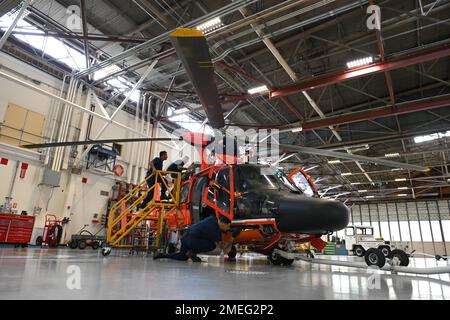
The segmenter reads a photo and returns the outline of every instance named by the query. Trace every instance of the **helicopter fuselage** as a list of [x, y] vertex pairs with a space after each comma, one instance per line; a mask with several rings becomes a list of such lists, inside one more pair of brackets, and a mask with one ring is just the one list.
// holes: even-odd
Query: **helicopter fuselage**
[[347, 207], [341, 202], [306, 196], [286, 175], [269, 167], [245, 164], [223, 164], [209, 167], [200, 171], [187, 176], [182, 183], [180, 193], [180, 205], [169, 212], [166, 219], [169, 229], [173, 231], [181, 231], [187, 227], [211, 215], [224, 215], [232, 221], [232, 227], [239, 227], [241, 231], [238, 236], [233, 239], [234, 244], [245, 245], [252, 251], [264, 254], [270, 254], [276, 246], [289, 242], [301, 243], [309, 242], [318, 249], [322, 249], [325, 243], [319, 238], [323, 235], [345, 228], [349, 220], [349, 213]]

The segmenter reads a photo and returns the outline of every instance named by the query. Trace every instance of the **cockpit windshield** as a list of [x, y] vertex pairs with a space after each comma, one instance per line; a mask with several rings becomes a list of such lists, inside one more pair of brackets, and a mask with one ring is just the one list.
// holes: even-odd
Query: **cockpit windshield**
[[283, 172], [272, 167], [263, 167], [251, 165], [243, 165], [237, 167], [237, 174], [238, 177], [237, 182], [237, 189], [241, 191], [252, 189], [277, 190], [289, 190], [294, 192], [298, 192], [298, 189], [289, 181], [287, 177]]

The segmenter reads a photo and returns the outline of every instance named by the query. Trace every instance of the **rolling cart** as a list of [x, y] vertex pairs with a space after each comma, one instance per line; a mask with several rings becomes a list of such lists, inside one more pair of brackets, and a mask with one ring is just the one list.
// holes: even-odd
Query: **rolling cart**
[[84, 249], [88, 246], [90, 246], [95, 250], [102, 246], [105, 241], [105, 237], [101, 236], [98, 236], [98, 233], [104, 228], [98, 229], [97, 233], [93, 234], [89, 231], [84, 229], [88, 226], [86, 224], [78, 233], [71, 236], [71, 240], [69, 243], [69, 247], [73, 249], [74, 249], [78, 248], [83, 250]]

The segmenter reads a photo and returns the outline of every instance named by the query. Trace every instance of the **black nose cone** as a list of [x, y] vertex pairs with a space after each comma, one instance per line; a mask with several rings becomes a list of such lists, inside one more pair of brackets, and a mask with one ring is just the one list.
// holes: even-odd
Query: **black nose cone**
[[349, 221], [349, 209], [342, 203], [337, 201], [309, 198], [283, 199], [279, 202], [278, 214], [276, 218], [277, 226], [281, 232], [299, 232], [313, 234], [323, 234], [340, 230], [346, 227]]

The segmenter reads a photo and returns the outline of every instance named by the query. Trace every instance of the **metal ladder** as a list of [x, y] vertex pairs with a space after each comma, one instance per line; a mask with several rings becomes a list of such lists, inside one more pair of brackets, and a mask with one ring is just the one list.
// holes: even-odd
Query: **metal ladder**
[[[126, 195], [110, 208], [106, 241], [108, 245], [118, 248], [131, 248], [132, 244], [126, 241], [131, 232], [144, 221], [150, 221], [150, 225], [153, 225], [155, 233], [153, 241], [148, 246], [152, 248], [160, 246], [164, 223], [165, 215], [169, 210], [178, 206], [180, 198], [180, 194], [181, 174], [177, 172], [161, 171], [155, 171], [141, 182]], [[168, 191], [169, 199], [163, 200], [159, 200], [159, 183], [164, 184]], [[138, 209], [139, 204], [141, 204], [147, 195], [152, 189], [154, 192], [153, 198], [143, 209]], [[173, 187], [171, 190], [164, 176], [169, 174], [176, 177], [173, 181]], [[147, 188], [147, 183], [152, 177], [156, 182], [149, 188]]]

